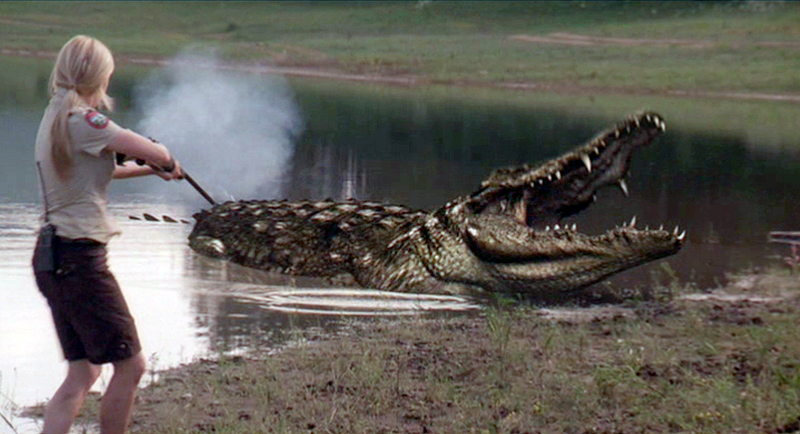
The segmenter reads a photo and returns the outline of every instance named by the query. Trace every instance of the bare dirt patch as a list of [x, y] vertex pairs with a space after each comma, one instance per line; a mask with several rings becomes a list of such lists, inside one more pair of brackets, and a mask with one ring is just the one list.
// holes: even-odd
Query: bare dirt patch
[[[678, 39], [668, 38], [657, 39], [647, 38], [623, 38], [592, 36], [561, 32], [555, 32], [543, 36], [539, 35], [512, 35], [509, 39], [533, 43], [567, 45], [574, 46], [681, 46], [700, 49], [712, 48], [722, 44], [718, 42], [709, 40]], [[800, 48], [800, 42], [784, 41], [754, 41], [756, 42], [734, 44], [734, 47], [754, 46], [782, 48]]]
[[635, 38], [618, 38], [591, 36], [582, 35], [570, 33], [562, 33], [558, 32], [549, 34], [544, 36], [526, 35], [518, 35], [510, 36], [509, 39], [527, 42], [549, 44], [567, 45], [576, 46], [609, 46], [614, 45], [621, 46], [672, 45], [687, 46], [697, 48], [707, 48], [713, 46], [713, 42], [709, 41], [681, 39], [657, 39]]

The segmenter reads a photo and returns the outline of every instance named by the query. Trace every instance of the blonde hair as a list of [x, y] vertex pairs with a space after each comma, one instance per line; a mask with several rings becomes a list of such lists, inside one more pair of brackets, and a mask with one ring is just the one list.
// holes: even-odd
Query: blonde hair
[[75, 106], [86, 104], [99, 108], [111, 110], [114, 102], [106, 93], [110, 78], [115, 66], [111, 52], [102, 42], [89, 36], [79, 35], [70, 39], [60, 50], [50, 77], [49, 88], [52, 97], [61, 92], [65, 93], [51, 128], [51, 151], [56, 171], [61, 178], [68, 177], [73, 161], [71, 141], [68, 128], [68, 120], [70, 112]]

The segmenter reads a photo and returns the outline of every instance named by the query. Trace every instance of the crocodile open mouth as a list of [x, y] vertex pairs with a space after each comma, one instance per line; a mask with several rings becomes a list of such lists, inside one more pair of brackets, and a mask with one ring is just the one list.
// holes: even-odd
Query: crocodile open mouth
[[[467, 205], [475, 217], [467, 232], [474, 253], [484, 260], [508, 267], [523, 266], [530, 267], [532, 263], [547, 262], [551, 267], [558, 261], [578, 263], [589, 258], [616, 257], [621, 261], [641, 262], [675, 253], [680, 247], [686, 234], [677, 227], [666, 231], [663, 226], [656, 228], [637, 228], [636, 216], [614, 228], [595, 236], [579, 233], [575, 223], [565, 223], [563, 219], [581, 212], [595, 201], [599, 190], [608, 187], [618, 188], [627, 198], [629, 191], [626, 179], [634, 152], [650, 143], [667, 129], [664, 120], [656, 113], [644, 112], [633, 116], [611, 128], [600, 133], [583, 145], [561, 156], [538, 166], [523, 165], [497, 170], [482, 182], [480, 189], [467, 199]], [[502, 237], [492, 236], [491, 233], [503, 233]]]
[[470, 205], [473, 213], [494, 213], [513, 216], [521, 223], [536, 229], [548, 229], [560, 226], [563, 219], [581, 212], [594, 202], [600, 189], [610, 186], [618, 188], [626, 196], [630, 195], [626, 179], [634, 152], [650, 143], [667, 128], [664, 120], [656, 113], [644, 112], [630, 117], [612, 128], [602, 132], [582, 146], [536, 167], [527, 164], [495, 171], [481, 184], [481, 189], [474, 193]]

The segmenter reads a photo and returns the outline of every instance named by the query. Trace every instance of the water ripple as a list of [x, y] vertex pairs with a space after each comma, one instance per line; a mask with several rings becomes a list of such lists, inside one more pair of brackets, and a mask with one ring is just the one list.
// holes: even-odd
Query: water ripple
[[237, 291], [236, 297], [265, 309], [296, 314], [352, 316], [404, 316], [436, 311], [467, 311], [481, 308], [469, 298], [454, 296], [397, 293], [374, 290], [339, 288], [301, 289], [284, 289], [277, 287], [271, 287], [266, 292], [262, 286], [257, 288], [249, 287], [246, 293]]

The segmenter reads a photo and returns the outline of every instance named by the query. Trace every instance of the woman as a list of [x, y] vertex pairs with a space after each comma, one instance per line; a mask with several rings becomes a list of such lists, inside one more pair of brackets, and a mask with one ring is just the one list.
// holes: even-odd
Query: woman
[[[100, 426], [103, 433], [123, 433], [127, 428], [139, 379], [145, 371], [145, 363], [134, 323], [118, 285], [106, 264], [106, 242], [120, 231], [107, 214], [107, 189], [112, 178], [125, 178], [155, 174], [166, 180], [182, 179], [181, 168], [166, 148], [116, 124], [96, 110], [111, 109], [111, 100], [106, 93], [115, 65], [109, 48], [96, 39], [80, 35], [69, 40], [60, 50], [50, 77], [51, 100], [45, 112], [36, 138], [35, 157], [41, 181], [46, 223], [40, 233], [33, 261], [37, 285], [50, 305], [58, 336], [68, 364], [67, 377], [47, 405], [43, 433], [67, 433], [88, 392], [100, 374], [102, 364], [113, 363], [114, 372], [102, 400]], [[146, 161], [147, 165], [124, 164], [125, 156]]]

